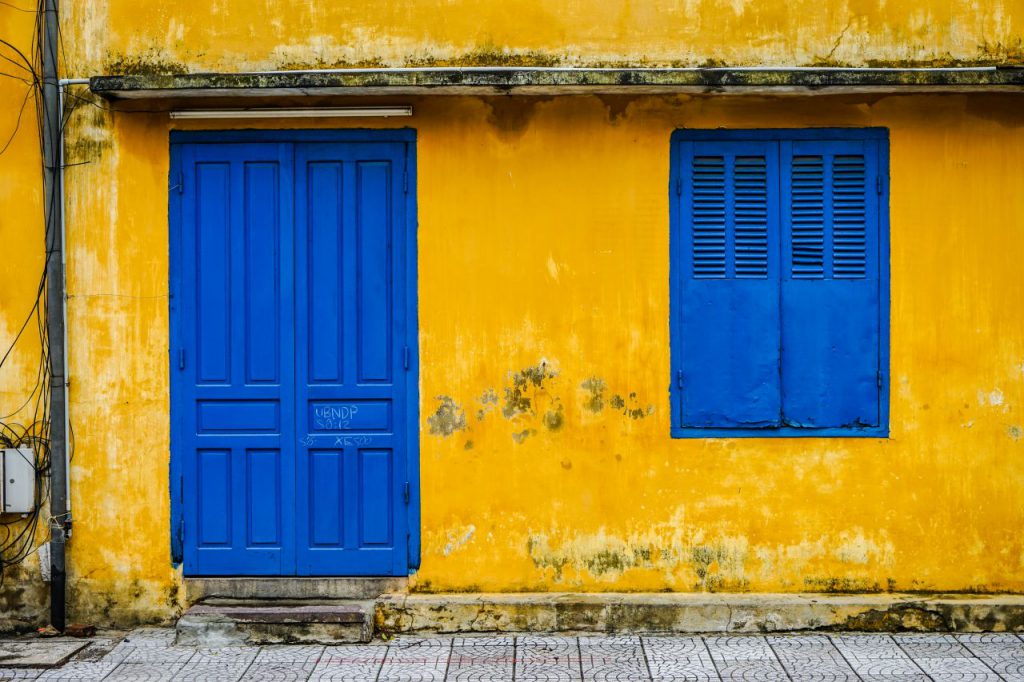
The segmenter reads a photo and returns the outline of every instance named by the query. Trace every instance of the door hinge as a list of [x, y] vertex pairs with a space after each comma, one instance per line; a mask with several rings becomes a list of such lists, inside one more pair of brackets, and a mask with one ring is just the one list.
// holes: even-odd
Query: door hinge
[[409, 482], [405, 482], [403, 486], [403, 500], [404, 504], [408, 505], [410, 501], [410, 486]]
[[179, 355], [178, 362], [179, 370], [184, 370], [186, 365], [185, 353], [185, 349], [179, 349]]
[[409, 178], [409, 174], [407, 169], [403, 169], [403, 193], [408, 193]]
[[883, 181], [880, 175], [876, 177], [876, 187], [878, 196], [883, 194]]
[[680, 369], [677, 373], [676, 381], [677, 388], [682, 389], [684, 384], [683, 373]]
[[403, 366], [405, 370], [408, 370], [410, 365], [410, 350], [408, 346], [404, 346], [403, 349]]

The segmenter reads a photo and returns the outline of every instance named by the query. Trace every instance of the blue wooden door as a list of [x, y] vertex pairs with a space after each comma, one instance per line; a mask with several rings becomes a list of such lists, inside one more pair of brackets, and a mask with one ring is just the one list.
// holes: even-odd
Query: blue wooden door
[[172, 493], [176, 494], [176, 544], [188, 575], [400, 575], [409, 571], [410, 452], [414, 449], [410, 398], [414, 321], [406, 285], [412, 257], [408, 233], [408, 144], [403, 142], [273, 142], [180, 143], [172, 146]]

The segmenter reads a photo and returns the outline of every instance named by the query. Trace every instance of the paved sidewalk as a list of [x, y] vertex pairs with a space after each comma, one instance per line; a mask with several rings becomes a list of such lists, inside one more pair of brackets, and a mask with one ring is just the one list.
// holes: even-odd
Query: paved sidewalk
[[65, 666], [44, 671], [0, 668], [0, 679], [137, 681], [158, 682], [175, 680], [236, 682], [240, 680], [293, 681], [320, 680], [363, 682], [404, 682], [661, 681], [728, 682], [732, 680], [835, 682], [860, 679], [869, 682], [976, 682], [1003, 680], [1024, 682], [1024, 640], [1013, 634], [932, 634], [876, 635], [872, 634], [735, 636], [512, 636], [436, 638], [400, 637], [388, 643], [334, 646], [275, 646], [204, 649], [173, 646], [173, 630], [146, 628], [131, 632], [120, 643], [96, 641]]

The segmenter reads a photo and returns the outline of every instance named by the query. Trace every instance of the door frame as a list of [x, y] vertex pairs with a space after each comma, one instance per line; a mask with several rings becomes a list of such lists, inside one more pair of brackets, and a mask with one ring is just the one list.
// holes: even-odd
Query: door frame
[[181, 166], [181, 144], [209, 144], [266, 142], [271, 143], [388, 142], [405, 144], [404, 184], [406, 201], [405, 248], [406, 336], [403, 340], [409, 351], [408, 379], [406, 383], [407, 477], [409, 484], [409, 502], [407, 506], [407, 550], [409, 575], [419, 568], [421, 554], [419, 448], [418, 252], [417, 247], [418, 216], [417, 193], [416, 130], [409, 128], [389, 129], [307, 129], [170, 131], [169, 139], [168, 215], [169, 297], [168, 339], [170, 454], [169, 473], [171, 562], [174, 567], [184, 566], [184, 465], [175, 440], [181, 429], [180, 410], [175, 410], [175, 396], [181, 391], [179, 373], [175, 366], [175, 359], [185, 343], [179, 336], [184, 325], [181, 316], [185, 313], [178, 303], [181, 290], [181, 234], [183, 170]]

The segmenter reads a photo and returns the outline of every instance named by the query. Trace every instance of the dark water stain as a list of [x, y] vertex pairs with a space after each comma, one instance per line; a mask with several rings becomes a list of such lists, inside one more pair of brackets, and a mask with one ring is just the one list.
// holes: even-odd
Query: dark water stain
[[582, 382], [581, 387], [588, 394], [584, 403], [584, 408], [595, 414], [600, 413], [604, 408], [604, 393], [606, 389], [606, 385], [603, 379], [593, 376]]
[[551, 100], [551, 96], [511, 97], [488, 97], [482, 98], [484, 102], [490, 109], [487, 119], [488, 124], [492, 126], [499, 137], [507, 141], [518, 139], [525, 133], [535, 115], [538, 105]]
[[532, 429], [525, 429], [518, 432], [513, 433], [512, 436], [513, 441], [517, 444], [522, 444], [528, 437], [536, 434], [536, 431]]
[[564, 420], [565, 420], [563, 407], [560, 403], [555, 408], [547, 411], [544, 415], [543, 419], [545, 427], [550, 431], [559, 431], [564, 425]]

